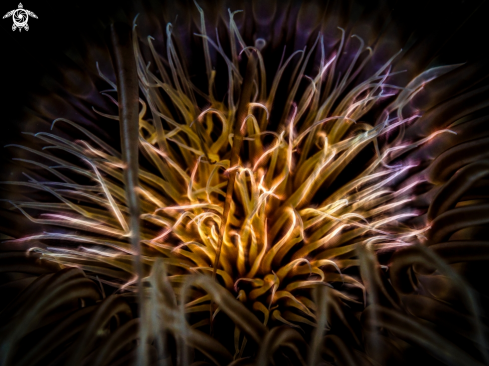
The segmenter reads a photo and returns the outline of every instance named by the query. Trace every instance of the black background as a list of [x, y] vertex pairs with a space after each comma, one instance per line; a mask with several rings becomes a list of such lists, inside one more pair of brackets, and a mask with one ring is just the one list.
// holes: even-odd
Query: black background
[[[13, 135], [19, 133], [19, 125], [23, 110], [37, 87], [42, 84], [45, 76], [51, 73], [68, 48], [82, 35], [94, 28], [102, 28], [108, 24], [109, 15], [120, 13], [122, 9], [131, 8], [131, 1], [45, 1], [23, 0], [23, 6], [37, 15], [39, 19], [29, 18], [29, 31], [12, 31], [12, 18], [0, 19], [0, 60], [1, 84], [0, 111], [0, 154], [4, 154], [3, 146], [10, 141]], [[481, 0], [416, 1], [393, 1], [379, 2], [380, 6], [386, 7], [397, 14], [397, 19], [402, 19], [407, 27], [412, 28], [417, 37], [437, 37], [440, 51], [436, 64], [443, 64], [463, 62], [474, 60], [485, 60], [489, 45], [489, 2]], [[0, 5], [1, 16], [18, 7], [18, 0], [1, 0]]]
[[[49, 88], [46, 80], [63, 71], [59, 69], [64, 61], [66, 52], [75, 47], [79, 39], [95, 29], [99, 31], [109, 24], [109, 16], [128, 8], [130, 1], [38, 1], [28, 0], [22, 2], [24, 9], [28, 9], [37, 15], [38, 19], [29, 17], [29, 31], [12, 31], [12, 18], [1, 19], [0, 26], [1, 93], [0, 104], [1, 115], [0, 144], [0, 154], [3, 154], [3, 146], [18, 135], [25, 109], [32, 101], [40, 87]], [[18, 0], [3, 0], [0, 4], [0, 11], [2, 18], [8, 11], [18, 8]]]

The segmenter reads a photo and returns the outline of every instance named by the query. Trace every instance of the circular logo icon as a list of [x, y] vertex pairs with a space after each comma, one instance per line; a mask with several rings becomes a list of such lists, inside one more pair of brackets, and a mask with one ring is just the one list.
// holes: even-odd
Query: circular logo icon
[[27, 24], [28, 20], [28, 15], [25, 9], [16, 9], [12, 15], [13, 21], [15, 25], [16, 26], [20, 28], [25, 26]]

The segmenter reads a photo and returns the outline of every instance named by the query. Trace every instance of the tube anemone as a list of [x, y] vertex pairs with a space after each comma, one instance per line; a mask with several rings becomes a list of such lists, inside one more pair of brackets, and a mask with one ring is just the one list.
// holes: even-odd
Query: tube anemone
[[[110, 58], [98, 60], [96, 68], [105, 102], [97, 101], [89, 124], [58, 115], [46, 131], [26, 134], [40, 145], [10, 144], [6, 146], [28, 153], [17, 159], [28, 171], [23, 179], [1, 182], [18, 190], [4, 198], [9, 209], [31, 222], [37, 233], [8, 235], [1, 269], [14, 296], [4, 305], [0, 316], [7, 329], [0, 352], [1, 364], [108, 364], [234, 364], [386, 364], [427, 359], [449, 364], [488, 364], [483, 310], [474, 291], [467, 285], [463, 263], [487, 259], [484, 226], [489, 222], [486, 192], [488, 164], [486, 114], [487, 87], [476, 83], [478, 68], [459, 64], [423, 68], [405, 51], [388, 27], [375, 32], [369, 15], [356, 23], [341, 22], [340, 8], [325, 13], [321, 7], [291, 2], [229, 9], [194, 1], [181, 15], [182, 19], [174, 22], [172, 6], [164, 6], [166, 23], [157, 22], [147, 8], [130, 25], [115, 21], [110, 25]], [[120, 134], [120, 146], [99, 134], [97, 127], [113, 123]], [[296, 16], [296, 29], [286, 33]]]

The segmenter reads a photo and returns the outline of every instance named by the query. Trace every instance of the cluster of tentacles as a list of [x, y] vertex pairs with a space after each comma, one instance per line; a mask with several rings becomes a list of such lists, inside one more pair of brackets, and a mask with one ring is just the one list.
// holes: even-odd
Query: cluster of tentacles
[[[279, 36], [266, 35], [263, 13], [253, 8], [255, 33], [245, 30], [247, 14], [231, 10], [210, 16], [195, 2], [188, 18], [176, 29], [169, 22], [156, 31], [162, 40], [140, 33], [146, 14], [135, 19], [131, 31], [121, 26], [112, 26], [113, 70], [100, 59], [95, 72], [110, 89], [102, 92], [107, 101], [92, 108], [100, 122], [120, 124], [121, 148], [103, 139], [91, 125], [61, 116], [49, 124], [52, 131], [27, 132], [35, 147], [22, 144], [8, 145], [27, 153], [20, 158], [24, 179], [1, 182], [22, 192], [4, 198], [6, 207], [40, 228], [36, 234], [5, 235], [0, 267], [4, 290], [10, 293], [0, 312], [3, 335], [0, 358], [3, 365], [66, 364], [234, 364], [386, 364], [430, 359], [451, 364], [488, 364], [483, 297], [466, 284], [467, 263], [484, 260], [489, 253], [484, 225], [489, 221], [486, 197], [488, 164], [486, 112], [487, 87], [471, 83], [478, 71], [470, 66], [455, 65], [434, 67], [421, 71], [403, 69], [408, 62], [399, 49], [384, 50], [390, 38], [381, 36], [367, 48], [363, 36], [354, 34], [354, 27], [341, 28], [329, 12], [289, 47], [277, 48]], [[269, 23], [285, 26], [295, 5], [290, 3], [267, 13]], [[299, 19], [316, 10], [302, 5]]]

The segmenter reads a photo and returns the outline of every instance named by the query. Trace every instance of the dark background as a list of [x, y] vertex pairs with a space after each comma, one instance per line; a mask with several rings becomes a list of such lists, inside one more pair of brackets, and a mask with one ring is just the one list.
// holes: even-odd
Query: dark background
[[[33, 11], [39, 19], [29, 18], [30, 31], [12, 31], [12, 18], [0, 19], [1, 95], [0, 101], [1, 121], [1, 129], [0, 144], [8, 140], [12, 126], [20, 115], [19, 110], [25, 103], [32, 91], [53, 68], [79, 36], [95, 28], [99, 29], [107, 23], [108, 15], [120, 13], [122, 9], [127, 9], [132, 1], [45, 1], [23, 0], [24, 8]], [[436, 37], [440, 39], [441, 55], [439, 62], [449, 63], [480, 59], [487, 53], [489, 44], [489, 2], [479, 0], [447, 0], [445, 1], [394, 1], [380, 2], [379, 6], [386, 6], [396, 12], [398, 19], [403, 19], [406, 24], [414, 30], [417, 36]], [[18, 0], [3, 0], [0, 4], [1, 17], [9, 11], [18, 8]]]
[[[37, 15], [39, 19], [29, 18], [30, 31], [12, 31], [12, 18], [0, 19], [1, 79], [0, 116], [0, 153], [5, 160], [3, 146], [18, 136], [20, 131], [26, 127], [22, 125], [26, 106], [39, 94], [40, 88], [44, 88], [42, 93], [46, 94], [50, 78], [62, 71], [60, 67], [70, 48], [75, 48], [80, 37], [86, 36], [95, 30], [100, 33], [109, 23], [109, 16], [119, 17], [132, 7], [130, 0], [116, 1], [45, 1], [23, 0], [23, 6]], [[481, 0], [468, 0], [416, 1], [387, 1], [367, 2], [374, 12], [376, 6], [387, 8], [394, 13], [404, 29], [408, 29], [415, 38], [436, 39], [433, 45], [440, 48], [437, 59], [433, 60], [434, 65], [480, 60], [485, 60], [489, 42], [489, 2]], [[0, 4], [0, 12], [1, 16], [18, 7], [18, 0], [3, 0]]]
[[[37, 15], [38, 19], [29, 17], [29, 31], [12, 31], [12, 18], [1, 19], [0, 26], [0, 55], [2, 75], [2, 88], [0, 102], [1, 117], [0, 154], [2, 154], [2, 148], [14, 135], [18, 134], [26, 108], [39, 93], [46, 94], [50, 82], [59, 72], [63, 72], [62, 68], [66, 58], [66, 53], [78, 43], [83, 36], [95, 29], [100, 30], [108, 23], [108, 14], [115, 14], [118, 8], [126, 8], [129, 1], [40, 1], [27, 0], [22, 2], [23, 6]], [[18, 7], [18, 0], [3, 0], [0, 6], [1, 16]]]

